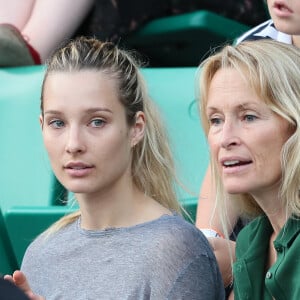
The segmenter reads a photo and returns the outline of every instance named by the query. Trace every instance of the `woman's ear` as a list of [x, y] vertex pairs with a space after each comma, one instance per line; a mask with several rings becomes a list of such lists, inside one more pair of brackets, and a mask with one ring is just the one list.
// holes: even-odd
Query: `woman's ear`
[[139, 143], [144, 136], [145, 130], [145, 124], [146, 126], [145, 120], [145, 116], [143, 112], [142, 111], [138, 111], [136, 114], [135, 118], [135, 122], [132, 127], [131, 132], [131, 146], [134, 147], [135, 145]]
[[39, 117], [39, 122], [42, 129], [43, 129], [44, 121], [43, 117], [41, 114]]

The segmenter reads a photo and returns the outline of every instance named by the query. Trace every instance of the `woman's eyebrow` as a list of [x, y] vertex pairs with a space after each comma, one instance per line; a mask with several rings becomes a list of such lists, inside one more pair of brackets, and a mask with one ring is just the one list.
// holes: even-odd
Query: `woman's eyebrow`
[[44, 115], [49, 114], [58, 115], [62, 114], [62, 112], [57, 110], [45, 110], [44, 113]]
[[110, 113], [113, 113], [111, 109], [100, 107], [96, 107], [94, 108], [90, 108], [84, 111], [88, 113], [93, 113], [97, 112], [102, 111]]
[[[90, 108], [83, 111], [86, 113], [93, 113], [102, 111], [107, 112], [112, 114], [113, 113], [112, 110], [111, 110], [107, 108], [100, 107], [96, 107], [94, 108]], [[46, 110], [44, 111], [44, 115], [48, 114], [59, 115], [63, 114], [63, 111], [55, 110], [49, 109], [51, 110]]]

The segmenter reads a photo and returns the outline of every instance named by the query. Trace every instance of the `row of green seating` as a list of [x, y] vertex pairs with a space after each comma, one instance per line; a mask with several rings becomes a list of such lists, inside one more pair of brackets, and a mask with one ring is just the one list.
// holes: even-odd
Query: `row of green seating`
[[[0, 198], [0, 253], [0, 273], [9, 273], [19, 267], [25, 250], [29, 243], [41, 232], [60, 217], [74, 209], [70, 205], [64, 206], [58, 206], [59, 200], [64, 197], [65, 192], [58, 183], [51, 170], [49, 162], [43, 146], [41, 131], [39, 123], [39, 104], [41, 84], [44, 72], [44, 66], [0, 69], [0, 133], [2, 144], [0, 151], [2, 163]], [[208, 163], [208, 153], [205, 139], [201, 127], [194, 92], [196, 68], [147, 68], [142, 70], [151, 96], [157, 105], [168, 129], [179, 177], [184, 187], [177, 185], [178, 197], [191, 215], [192, 221], [195, 217], [198, 191]]]
[[199, 65], [200, 61], [207, 56], [212, 49], [226, 43], [232, 43], [236, 38], [249, 29], [249, 26], [243, 24], [210, 11], [202, 10], [156, 19], [147, 23], [147, 24], [124, 40], [124, 44], [130, 48], [136, 49], [149, 58], [149, 62], [151, 67], [160, 66], [170, 67], [195, 66]]

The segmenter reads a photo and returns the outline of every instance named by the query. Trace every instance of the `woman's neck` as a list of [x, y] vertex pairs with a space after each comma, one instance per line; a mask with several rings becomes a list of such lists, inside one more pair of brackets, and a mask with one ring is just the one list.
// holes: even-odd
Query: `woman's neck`
[[288, 218], [287, 213], [285, 207], [282, 206], [282, 202], [280, 198], [278, 196], [278, 191], [273, 191], [275, 192], [268, 193], [268, 192], [264, 195], [253, 195], [254, 198], [258, 204], [264, 212], [268, 218], [273, 228], [274, 232], [274, 236], [276, 237], [283, 227], [286, 222]]
[[166, 209], [157, 202], [143, 193], [133, 186], [134, 187], [127, 187], [122, 193], [118, 192], [112, 192], [100, 195], [76, 195], [81, 211], [81, 227], [90, 230], [99, 230], [109, 228], [129, 227], [138, 224], [153, 220], [166, 213], [170, 214], [170, 211]]
[[294, 45], [299, 48], [300, 48], [300, 35], [293, 35], [292, 37], [292, 41], [293, 45]]

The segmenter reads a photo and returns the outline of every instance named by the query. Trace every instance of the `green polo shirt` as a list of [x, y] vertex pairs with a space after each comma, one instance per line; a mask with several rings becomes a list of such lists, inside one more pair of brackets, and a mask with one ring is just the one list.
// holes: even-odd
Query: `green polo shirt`
[[272, 299], [272, 297], [277, 300], [300, 300], [300, 219], [290, 218], [285, 225], [274, 242], [274, 246], [277, 252], [277, 261], [266, 271], [269, 242], [270, 237], [273, 232], [273, 229], [267, 217], [262, 216], [257, 218], [250, 223], [239, 233], [236, 248], [236, 255], [237, 259], [233, 266], [234, 282], [234, 292], [235, 300], [247, 300]]

